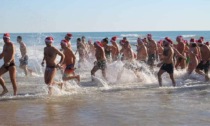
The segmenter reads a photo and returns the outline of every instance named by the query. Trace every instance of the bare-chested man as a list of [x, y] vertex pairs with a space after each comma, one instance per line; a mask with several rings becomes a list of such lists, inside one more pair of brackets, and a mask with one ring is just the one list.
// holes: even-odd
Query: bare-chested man
[[123, 62], [125, 63], [122, 69], [118, 74], [117, 79], [118, 80], [120, 79], [122, 74], [124, 70], [125, 69], [123, 68], [128, 69], [132, 70], [137, 77], [139, 77], [138, 73], [137, 72], [138, 69], [136, 65], [135, 66], [134, 58], [134, 54], [131, 48], [130, 44], [128, 40], [126, 40], [123, 45], [123, 47], [120, 51], [121, 54], [122, 52], [123, 56]]
[[148, 54], [147, 49], [142, 39], [140, 38], [138, 38], [137, 41], [138, 45], [137, 46], [137, 60], [141, 62], [145, 62], [145, 64], [148, 56]]
[[15, 48], [14, 44], [10, 41], [10, 35], [9, 33], [5, 33], [3, 36], [4, 44], [2, 53], [0, 55], [0, 59], [4, 58], [2, 59], [4, 60], [4, 64], [5, 65], [1, 66], [0, 71], [0, 83], [3, 89], [2, 94], [1, 92], [0, 96], [2, 96], [8, 92], [8, 91], [5, 85], [5, 81], [3, 80], [2, 75], [8, 71], [9, 71], [10, 79], [12, 83], [13, 87], [14, 95], [17, 95], [17, 91], [16, 76], [16, 70], [14, 57], [15, 55]]
[[117, 61], [118, 60], [119, 52], [119, 48], [116, 42], [117, 38], [115, 35], [113, 38], [112, 36], [111, 42], [113, 47], [115, 47], [112, 51], [112, 61]]
[[26, 77], [28, 74], [32, 75], [32, 70], [27, 67], [28, 63], [28, 59], [27, 50], [25, 43], [22, 41], [22, 37], [20, 36], [18, 36], [17, 39], [17, 41], [20, 45], [21, 58], [19, 59], [20, 63], [20, 66], [19, 67], [24, 70], [25, 74]]
[[[54, 82], [54, 77], [56, 73], [56, 68], [60, 68], [62, 63], [63, 63], [65, 57], [64, 54], [54, 47], [52, 44], [54, 41], [55, 40], [51, 37], [47, 37], [45, 40], [46, 47], [44, 49], [44, 57], [42, 62], [42, 66], [44, 66], [44, 61], [46, 61], [46, 67], [44, 76], [45, 82], [49, 87], [49, 95], [53, 94], [52, 93], [52, 88], [53, 84], [56, 84], [55, 80]], [[58, 64], [56, 63], [55, 62], [57, 55], [61, 56], [61, 59], [59, 63]]]
[[63, 79], [65, 81], [67, 81], [73, 79], [77, 79], [78, 81], [79, 83], [80, 81], [80, 77], [79, 75], [75, 75], [75, 71], [74, 73], [75, 68], [74, 65], [75, 67], [76, 58], [73, 52], [69, 47], [68, 49], [68, 42], [66, 40], [62, 40], [61, 43], [61, 47], [63, 50], [63, 52], [65, 56], [64, 64], [65, 68], [63, 76], [62, 80]]
[[198, 54], [197, 43], [196, 45], [195, 40], [193, 37], [190, 41], [190, 44], [188, 52], [189, 61], [188, 70], [189, 75], [190, 74], [194, 71], [198, 64]]
[[[183, 37], [181, 36], [177, 36], [176, 40], [178, 43], [176, 47], [176, 48], [179, 52], [181, 54], [184, 56], [186, 56], [185, 51], [185, 46], [186, 46], [183, 41]], [[177, 56], [176, 59], [177, 60], [176, 63], [175, 68], [178, 68], [180, 65], [181, 69], [184, 69], [186, 66], [186, 60], [181, 57]]]
[[173, 72], [174, 72], [174, 68], [173, 59], [174, 51], [172, 47], [171, 48], [170, 43], [169, 41], [171, 40], [167, 39], [169, 40], [164, 40], [163, 43], [164, 49], [163, 53], [163, 57], [161, 57], [162, 59], [162, 63], [158, 64], [161, 65], [162, 65], [158, 73], [158, 79], [160, 88], [162, 85], [162, 80], [161, 75], [165, 72], [167, 72], [170, 76], [171, 81], [172, 79], [172, 84], [175, 88], [176, 85]]
[[159, 59], [158, 58], [157, 44], [156, 43], [152, 38], [152, 35], [150, 34], [147, 35], [148, 42], [147, 46], [148, 50], [148, 61], [147, 62], [149, 66], [150, 64], [150, 68], [153, 68], [155, 60]]
[[[97, 61], [94, 62], [94, 66], [92, 70], [91, 71], [91, 75], [94, 76], [95, 76], [95, 72], [100, 69], [102, 70], [102, 74], [105, 79], [107, 79], [106, 76], [106, 67], [107, 69], [106, 62], [106, 58], [104, 50], [102, 46], [101, 42], [97, 41], [93, 43], [95, 44], [94, 45], [96, 50], [95, 56]], [[93, 77], [92, 80], [94, 80]]]
[[[198, 44], [198, 45], [200, 48], [201, 57], [201, 61], [200, 62], [196, 68], [196, 71], [197, 73], [205, 76], [205, 80], [208, 81], [209, 81], [208, 70], [209, 70], [210, 60], [210, 48], [206, 45], [204, 44], [200, 41]], [[204, 70], [204, 72], [200, 71], [203, 70]]]
[[101, 43], [102, 43], [102, 44], [104, 48], [106, 58], [109, 63], [113, 60], [112, 59], [111, 54], [116, 52], [116, 50], [114, 46], [112, 46], [108, 45], [108, 41], [109, 43], [108, 38], [104, 38]]
[[158, 76], [159, 86], [162, 86], [162, 82], [161, 75], [165, 72], [167, 72], [169, 74], [172, 81], [172, 85], [175, 86], [176, 86], [176, 85], [173, 74], [174, 68], [174, 63], [173, 58], [174, 54], [175, 54], [180, 57], [184, 59], [185, 61], [186, 59], [186, 57], [179, 53], [179, 51], [174, 47], [173, 46], [173, 42], [170, 38], [166, 37], [163, 42], [164, 49], [163, 52], [163, 56], [160, 58], [162, 62], [157, 65], [162, 67], [160, 69], [160, 71], [159, 69]]

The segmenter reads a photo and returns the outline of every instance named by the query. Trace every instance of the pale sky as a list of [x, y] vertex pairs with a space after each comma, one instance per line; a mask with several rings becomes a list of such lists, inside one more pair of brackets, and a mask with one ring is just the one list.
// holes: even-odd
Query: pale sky
[[210, 16], [209, 12], [210, 8], [210, 0], [0, 0], [1, 7], [0, 8], [1, 15], [0, 22], [0, 33], [9, 32], [78, 32], [83, 32], [118, 31], [177, 31], [206, 30], [210, 30]]

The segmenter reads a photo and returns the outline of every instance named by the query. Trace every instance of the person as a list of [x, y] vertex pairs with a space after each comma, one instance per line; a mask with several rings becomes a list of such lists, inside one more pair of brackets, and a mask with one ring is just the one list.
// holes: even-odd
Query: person
[[95, 56], [97, 61], [94, 62], [94, 66], [92, 70], [91, 71], [92, 81], [94, 80], [93, 77], [95, 76], [95, 72], [100, 69], [102, 70], [102, 74], [105, 80], [106, 79], [107, 81], [106, 74], [106, 68], [107, 70], [106, 59], [105, 52], [102, 46], [101, 42], [97, 41], [95, 43], [94, 41], [94, 46], [96, 50]]
[[95, 57], [95, 48], [92, 42], [92, 40], [88, 40], [88, 53], [90, 56], [91, 59], [94, 55]]
[[166, 72], [170, 75], [170, 79], [172, 80], [172, 84], [175, 88], [176, 85], [174, 77], [174, 70], [173, 59], [174, 51], [172, 47], [171, 47], [169, 43], [173, 42], [169, 39], [165, 39], [163, 42], [164, 49], [163, 52], [162, 62], [159, 64], [158, 65], [158, 66], [162, 66], [161, 67], [158, 73], [158, 78], [159, 86], [162, 87], [162, 77], [161, 79], [162, 74]]
[[138, 72], [139, 69], [136, 65], [134, 61], [134, 54], [131, 48], [130, 44], [128, 40], [126, 40], [123, 45], [123, 47], [120, 51], [120, 53], [124, 54], [123, 55], [123, 59], [124, 65], [122, 69], [120, 71], [117, 76], [117, 80], [119, 80], [121, 78], [122, 74], [124, 71], [124, 69], [129, 69], [133, 71], [136, 76], [136, 77], [140, 78], [140, 77], [137, 72]]
[[164, 48], [162, 57], [160, 57], [160, 59], [162, 62], [157, 65], [158, 67], [161, 66], [160, 71], [159, 69], [158, 76], [159, 85], [161, 88], [162, 84], [162, 80], [161, 75], [166, 72], [169, 74], [171, 81], [172, 79], [172, 84], [175, 88], [176, 85], [173, 72], [174, 72], [174, 59], [173, 61], [174, 54], [175, 54], [180, 57], [184, 59], [185, 61], [186, 59], [186, 57], [179, 53], [179, 52], [174, 46], [173, 42], [169, 37], [165, 37], [164, 41], [163, 39], [163, 44]]
[[86, 50], [86, 46], [81, 40], [81, 38], [77, 38], [77, 49], [75, 54], [75, 56], [78, 51], [79, 55], [79, 60], [78, 63], [79, 61], [78, 66], [80, 69], [81, 63], [83, 63], [84, 62], [86, 57], [87, 51]]
[[[186, 46], [183, 41], [183, 37], [181, 36], [177, 36], [176, 40], [178, 43], [176, 47], [176, 48], [179, 52], [181, 54], [184, 56], [186, 56], [185, 51], [185, 47], [186, 49], [185, 45]], [[177, 60], [176, 63], [175, 68], [177, 69], [180, 65], [181, 69], [184, 69], [186, 66], [186, 60], [185, 60], [181, 57], [177, 56], [176, 59]]]
[[157, 42], [158, 52], [159, 61], [161, 61], [160, 57], [164, 56], [163, 55], [163, 44], [162, 46], [163, 42], [162, 40], [161, 40]]
[[88, 51], [88, 45], [86, 41], [86, 37], [84, 36], [81, 37], [81, 42], [84, 44], [85, 48], [85, 59], [88, 59], [89, 58]]
[[116, 50], [114, 46], [112, 46], [108, 45], [108, 41], [109, 43], [108, 38], [104, 38], [101, 43], [102, 43], [102, 45], [104, 48], [106, 58], [109, 63], [113, 60], [112, 59], [111, 54], [116, 52]]
[[112, 37], [110, 41], [111, 41], [113, 47], [115, 47], [112, 51], [112, 61], [117, 61], [118, 60], [119, 52], [119, 48], [116, 42], [117, 38], [115, 35], [114, 37]]
[[[196, 66], [196, 71], [197, 73], [205, 76], [205, 80], [208, 81], [209, 81], [208, 70], [209, 70], [210, 58], [210, 48], [206, 45], [201, 42], [203, 41], [198, 41], [198, 45], [200, 48], [201, 60], [197, 67]], [[204, 70], [204, 72], [201, 71]]]
[[65, 59], [63, 64], [65, 65], [65, 68], [63, 76], [63, 81], [67, 81], [73, 79], [77, 79], [79, 83], [80, 81], [80, 75], [75, 75], [75, 71], [74, 73], [75, 68], [74, 68], [76, 60], [76, 57], [73, 52], [69, 47], [68, 49], [68, 42], [66, 40], [62, 40], [61, 43], [61, 47], [63, 50], [63, 54], [64, 52]]
[[197, 43], [196, 45], [195, 40], [196, 39], [192, 38], [190, 40], [190, 46], [188, 52], [189, 59], [190, 59], [188, 67], [188, 73], [190, 74], [194, 71], [198, 64], [198, 57], [197, 59], [198, 55]]
[[[46, 37], [45, 40], [46, 47], [44, 49], [44, 56], [43, 60], [41, 64], [42, 64], [43, 67], [44, 65], [44, 61], [46, 61], [46, 66], [44, 76], [45, 83], [48, 85], [49, 91], [49, 95], [52, 95], [52, 86], [55, 84], [62, 85], [62, 83], [55, 82], [54, 79], [54, 78], [56, 74], [56, 70], [57, 72], [56, 68], [60, 68], [62, 63], [63, 63], [65, 57], [64, 54], [54, 47], [52, 44], [54, 41], [53, 37]], [[57, 65], [55, 61], [57, 56], [57, 55], [61, 56], [61, 59], [59, 63]]]
[[156, 42], [152, 39], [152, 35], [150, 34], [147, 35], [148, 42], [147, 46], [148, 50], [148, 61], [147, 62], [151, 69], [153, 69], [154, 63], [154, 61], [158, 59], [157, 46]]
[[25, 76], [28, 76], [29, 74], [32, 75], [32, 70], [28, 68], [27, 64], [28, 66], [28, 60], [27, 49], [25, 44], [22, 40], [22, 37], [21, 36], [17, 36], [17, 42], [18, 42], [20, 46], [21, 58], [19, 59], [20, 63], [20, 66], [19, 67], [24, 70], [25, 74]]
[[7, 87], [6, 89], [4, 78], [3, 80], [2, 75], [9, 71], [10, 79], [12, 83], [14, 93], [13, 94], [14, 96], [17, 95], [17, 86], [16, 77], [16, 73], [15, 58], [14, 59], [15, 55], [15, 48], [14, 44], [10, 41], [10, 35], [9, 33], [5, 33], [3, 36], [3, 38], [4, 44], [2, 53], [0, 55], [0, 59], [2, 59], [3, 57], [4, 63], [1, 67], [0, 70], [0, 85], [2, 86], [3, 90], [1, 94], [0, 95], [1, 96], [5, 95], [8, 91]]
[[71, 43], [71, 41], [70, 41], [72, 37], [72, 34], [71, 33], [67, 33], [65, 36], [65, 39], [68, 43], [68, 47], [71, 48], [72, 48]]
[[137, 41], [138, 45], [137, 46], [137, 60], [141, 62], [145, 62], [145, 64], [148, 56], [148, 54], [147, 49], [145, 45], [145, 44], [141, 38], [138, 38]]

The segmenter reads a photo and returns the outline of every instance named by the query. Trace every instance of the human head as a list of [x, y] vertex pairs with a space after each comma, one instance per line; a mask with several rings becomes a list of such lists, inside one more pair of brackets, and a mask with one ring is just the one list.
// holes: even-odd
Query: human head
[[179, 44], [179, 42], [183, 42], [183, 37], [181, 36], [177, 36], [176, 40]]
[[92, 40], [90, 38], [88, 41], [88, 44], [92, 44]]
[[197, 42], [197, 43], [200, 48], [203, 44], [202, 40], [199, 39]]
[[137, 38], [137, 41], [138, 45], [143, 45], [144, 43], [142, 39], [141, 38]]
[[22, 41], [22, 37], [21, 36], [17, 36], [17, 42], [21, 42]]
[[65, 40], [70, 41], [72, 37], [72, 34], [71, 33], [67, 33], [65, 37]]
[[98, 41], [95, 41], [94, 43], [94, 47], [97, 48], [102, 47], [102, 43]]
[[113, 43], [114, 42], [116, 42], [117, 38], [117, 36], [113, 36], [115, 37], [112, 37], [110, 41]]
[[200, 41], [204, 42], [204, 37], [202, 35], [199, 40], [202, 40]]
[[173, 45], [173, 41], [168, 37], [164, 37], [166, 38], [163, 40], [163, 46], [167, 46], [166, 47], [170, 45]]
[[152, 39], [152, 35], [151, 34], [147, 34], [147, 38], [150, 42]]
[[102, 42], [103, 47], [104, 46], [108, 44], [108, 42], [109, 42], [107, 37], [103, 39]]
[[85, 39], [85, 36], [82, 36], [82, 40], [84, 43]]
[[45, 40], [45, 44], [47, 45], [51, 45], [54, 41], [53, 37], [49, 36], [50, 37], [46, 37]]
[[8, 33], [6, 33], [3, 35], [3, 39], [5, 43], [9, 43], [10, 41], [10, 34]]
[[64, 49], [68, 47], [68, 41], [64, 40], [61, 40], [60, 44], [62, 49]]
[[77, 38], [77, 42], [81, 42], [81, 38]]

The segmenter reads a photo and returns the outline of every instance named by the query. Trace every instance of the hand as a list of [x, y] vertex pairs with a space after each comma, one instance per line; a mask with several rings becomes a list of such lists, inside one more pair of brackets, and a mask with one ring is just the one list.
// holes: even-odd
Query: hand
[[5, 62], [4, 66], [9, 66], [10, 64], [10, 62], [6, 63]]
[[59, 63], [55, 66], [60, 69], [62, 68], [62, 65]]

